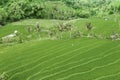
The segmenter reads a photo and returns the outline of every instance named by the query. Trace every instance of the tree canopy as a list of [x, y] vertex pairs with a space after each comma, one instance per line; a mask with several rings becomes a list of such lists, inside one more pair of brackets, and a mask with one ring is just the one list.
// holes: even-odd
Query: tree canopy
[[7, 22], [16, 21], [21, 19], [30, 18], [37, 18], [54, 19], [60, 19], [65, 20], [63, 19], [79, 18], [89, 18], [91, 16], [101, 16], [110, 15], [118, 13], [120, 13], [120, 1], [118, 0], [86, 0], [1, 0], [0, 3], [0, 24], [2, 25], [6, 23]]

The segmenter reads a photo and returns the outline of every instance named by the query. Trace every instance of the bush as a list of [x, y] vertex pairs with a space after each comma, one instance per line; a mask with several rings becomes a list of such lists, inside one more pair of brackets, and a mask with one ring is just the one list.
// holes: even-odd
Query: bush
[[5, 25], [6, 23], [7, 16], [8, 16], [5, 10], [3, 9], [5, 8], [0, 8], [0, 25]]
[[73, 38], [78, 38], [83, 36], [83, 33], [82, 32], [78, 30], [74, 30], [72, 34]]
[[10, 2], [9, 0], [5, 6], [4, 4], [4, 8], [0, 8], [0, 25], [3, 25], [7, 23], [5, 22], [11, 22], [16, 21], [27, 18], [27, 19], [30, 18], [37, 18], [52, 19], [58, 19], [65, 20], [75, 17], [74, 10], [73, 8], [68, 7], [62, 2], [48, 2], [50, 1], [46, 2], [48, 1], [45, 2], [41, 0], [42, 1], [33, 0], [35, 1], [31, 0], [10, 0]]
[[110, 10], [108, 14], [110, 14], [110, 15], [115, 13], [113, 12], [115, 11]]
[[89, 18], [90, 17], [90, 13], [88, 12], [81, 12], [78, 16], [78, 17], [83, 18]]
[[8, 73], [7, 75], [4, 71], [1, 75], [0, 73], [0, 80], [8, 80], [8, 76], [9, 78]]
[[6, 9], [8, 14], [8, 19], [10, 19], [10, 21], [15, 21], [25, 18], [25, 11], [24, 11], [27, 3], [22, 1], [16, 1], [18, 2], [14, 1], [16, 2], [9, 2], [9, 3]]
[[6, 4], [9, 0], [0, 0], [0, 5]]

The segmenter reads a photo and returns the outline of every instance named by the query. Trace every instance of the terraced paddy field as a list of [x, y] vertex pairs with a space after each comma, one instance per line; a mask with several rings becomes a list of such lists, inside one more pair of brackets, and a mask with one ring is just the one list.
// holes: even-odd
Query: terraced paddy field
[[120, 41], [101, 40], [95, 39], [79, 38], [81, 39], [61, 40], [45, 40], [41, 41], [37, 40], [34, 40], [20, 44], [17, 44], [12, 46], [4, 47], [0, 48], [0, 72], [6, 72], [9, 76], [9, 80], [119, 80], [120, 78], [120, 45]]

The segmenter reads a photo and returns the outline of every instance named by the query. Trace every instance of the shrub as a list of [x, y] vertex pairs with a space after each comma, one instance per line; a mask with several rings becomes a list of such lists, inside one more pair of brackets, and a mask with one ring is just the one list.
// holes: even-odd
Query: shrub
[[7, 18], [11, 20], [9, 21], [16, 21], [21, 19], [25, 17], [25, 11], [24, 10], [26, 6], [26, 2], [20, 1], [15, 2], [17, 1], [13, 2], [9, 2], [9, 3], [6, 9], [9, 17]]
[[0, 5], [6, 4], [9, 0], [0, 0]]
[[9, 77], [4, 71], [1, 75], [0, 73], [0, 80], [8, 80], [8, 76]]
[[7, 16], [8, 16], [5, 10], [3, 9], [5, 8], [0, 8], [0, 25], [5, 25], [6, 23]]
[[74, 30], [72, 34], [73, 38], [78, 38], [83, 36], [83, 33], [82, 32], [78, 30]]
[[83, 12], [79, 13], [78, 17], [83, 18], [89, 18], [90, 17], [90, 13], [88, 12]]
[[87, 24], [86, 22], [86, 27], [88, 31], [91, 31], [93, 27], [91, 23], [92, 22], [88, 22]]

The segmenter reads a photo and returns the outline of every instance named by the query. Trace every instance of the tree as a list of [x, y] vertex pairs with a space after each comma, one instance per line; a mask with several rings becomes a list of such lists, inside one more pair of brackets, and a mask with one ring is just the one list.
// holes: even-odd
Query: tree
[[63, 30], [64, 32], [64, 27], [63, 23], [59, 23], [58, 27], [58, 31], [61, 33], [60, 37], [62, 40]]
[[74, 28], [72, 24], [68, 23], [64, 25], [66, 26], [65, 27], [66, 31], [69, 31], [69, 37], [72, 38], [72, 34], [73, 28]]
[[86, 24], [86, 27], [88, 31], [91, 31], [93, 27], [92, 26], [91, 22], [90, 22]]
[[50, 27], [49, 30], [48, 34], [50, 39], [51, 36], [52, 37], [57, 37], [57, 31], [56, 27]]
[[6, 24], [7, 16], [8, 16], [5, 10], [3, 9], [5, 8], [0, 8], [0, 25], [5, 25]]
[[87, 23], [86, 22], [86, 27], [88, 31], [88, 37], [90, 37], [90, 33], [93, 27], [91, 23], [91, 22]]
[[2, 5], [6, 4], [9, 0], [0, 0], [0, 5]]
[[30, 33], [33, 31], [33, 28], [30, 26], [27, 27], [27, 32]]
[[37, 22], [35, 27], [35, 31], [38, 32], [42, 31], [41, 30], [39, 23]]

